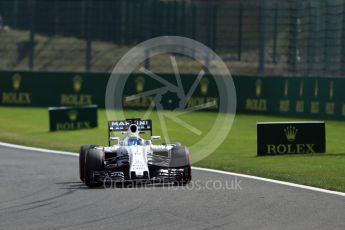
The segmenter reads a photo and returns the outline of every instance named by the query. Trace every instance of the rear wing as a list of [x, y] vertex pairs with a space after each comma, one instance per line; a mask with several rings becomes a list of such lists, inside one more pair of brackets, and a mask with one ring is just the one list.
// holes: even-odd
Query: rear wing
[[120, 132], [127, 131], [130, 125], [134, 124], [137, 125], [139, 132], [142, 131], [150, 131], [150, 136], [152, 136], [152, 120], [148, 119], [149, 120], [142, 120], [139, 118], [132, 118], [130, 119], [114, 121], [108, 121], [108, 133], [109, 147], [110, 145], [110, 141], [111, 133], [114, 132]]

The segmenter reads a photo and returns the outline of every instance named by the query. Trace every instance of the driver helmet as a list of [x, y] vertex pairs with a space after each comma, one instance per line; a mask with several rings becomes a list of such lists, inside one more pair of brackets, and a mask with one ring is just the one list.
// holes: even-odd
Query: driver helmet
[[139, 138], [135, 137], [132, 137], [132, 136], [128, 138], [128, 144], [129, 146], [136, 145], [137, 145], [138, 141]]

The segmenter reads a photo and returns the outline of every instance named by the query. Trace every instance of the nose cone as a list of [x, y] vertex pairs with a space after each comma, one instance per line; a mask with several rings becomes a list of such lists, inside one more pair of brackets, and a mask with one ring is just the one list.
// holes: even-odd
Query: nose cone
[[145, 156], [145, 152], [146, 150], [145, 146], [137, 145], [131, 145], [133, 146], [129, 146], [129, 152], [134, 155], [137, 156], [143, 156], [143, 157]]
[[148, 176], [148, 170], [146, 154], [146, 150], [145, 146], [142, 146], [137, 145], [133, 146], [130, 146], [129, 149], [128, 149], [131, 156], [130, 169], [130, 173], [134, 175], [138, 178], [142, 178], [145, 174], [145, 171]]

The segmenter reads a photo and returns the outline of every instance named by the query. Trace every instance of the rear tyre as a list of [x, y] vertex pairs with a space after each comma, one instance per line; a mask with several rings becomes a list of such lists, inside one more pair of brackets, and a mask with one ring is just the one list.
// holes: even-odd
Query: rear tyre
[[104, 153], [101, 149], [97, 149], [93, 148], [88, 151], [86, 155], [84, 174], [84, 181], [87, 186], [91, 188], [101, 186], [103, 183], [99, 181], [94, 181], [93, 174], [92, 176], [93, 171], [103, 171], [104, 169], [104, 165], [103, 167], [104, 161]]
[[183, 168], [183, 174], [181, 178], [180, 175], [177, 179], [176, 177], [177, 182], [174, 184], [179, 185], [184, 185], [188, 184], [191, 180], [192, 179], [191, 170], [191, 165], [189, 157], [189, 150], [184, 146], [175, 146], [172, 150], [172, 158], [170, 164], [170, 168], [175, 168], [179, 169]]
[[82, 145], [79, 152], [79, 169], [80, 179], [83, 183], [84, 181], [84, 177], [85, 159], [86, 154], [89, 150], [90, 149], [95, 147], [98, 145]]

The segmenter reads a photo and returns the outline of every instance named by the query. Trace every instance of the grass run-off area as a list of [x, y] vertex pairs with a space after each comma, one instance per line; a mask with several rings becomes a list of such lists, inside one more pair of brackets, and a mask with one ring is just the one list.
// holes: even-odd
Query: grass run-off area
[[[345, 192], [345, 140], [344, 136], [345, 122], [331, 121], [326, 121], [327, 145], [327, 154], [312, 154], [288, 155], [256, 157], [256, 122], [275, 121], [300, 121], [306, 119], [301, 119], [282, 117], [248, 115], [236, 115], [231, 132], [213, 154], [194, 164], [195, 166], [218, 169], [270, 178]], [[93, 144], [107, 145], [107, 117], [104, 110], [98, 111], [99, 127], [94, 129], [74, 131], [48, 132], [48, 110], [43, 108], [19, 108], [1, 107], [0, 112], [0, 141], [30, 146], [78, 152], [80, 145], [88, 143]], [[193, 126], [201, 130], [203, 134], [199, 136], [169, 120], [166, 121], [167, 129], [171, 140], [179, 141], [188, 146], [200, 140], [210, 127], [215, 118], [216, 113], [199, 112], [182, 115], [181, 119]], [[154, 135], [162, 135], [162, 131], [157, 114], [153, 112], [152, 117], [154, 129]], [[128, 111], [125, 116], [132, 117], [142, 117], [144, 112]]]

